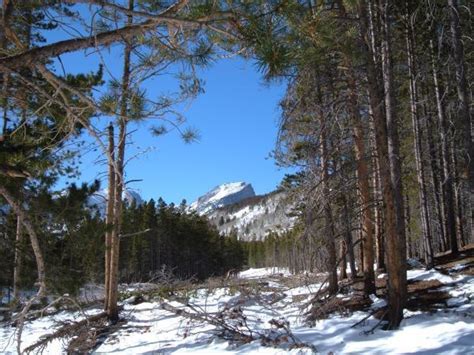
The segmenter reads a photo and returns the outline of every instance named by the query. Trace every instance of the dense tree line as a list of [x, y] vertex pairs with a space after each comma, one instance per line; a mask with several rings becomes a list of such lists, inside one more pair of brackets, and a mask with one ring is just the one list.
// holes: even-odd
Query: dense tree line
[[[329, 293], [337, 292], [337, 266], [347, 256], [355, 265], [353, 244], [360, 241], [361, 270], [364, 277], [366, 295], [375, 292], [373, 262], [388, 272], [389, 328], [396, 328], [400, 322], [406, 298], [406, 256], [423, 257], [428, 268], [433, 267], [434, 253], [448, 251], [456, 255], [463, 245], [473, 241], [473, 151], [471, 89], [473, 60], [472, 21], [472, 1], [415, 1], [364, 0], [349, 2], [335, 0], [331, 1], [288, 2], [280, 3], [274, 12], [263, 18], [254, 17], [248, 35], [268, 79], [284, 78], [290, 81], [285, 97], [282, 101], [282, 118], [276, 155], [281, 163], [301, 167], [298, 184], [302, 229], [299, 237], [315, 247], [313, 254], [319, 253], [319, 245], [324, 245], [326, 269], [329, 273]], [[358, 274], [352, 266], [352, 277]]]
[[[199, 281], [211, 276], [221, 276], [231, 269], [241, 269], [246, 262], [246, 255], [242, 244], [238, 241], [236, 236], [222, 236], [205, 218], [185, 211], [185, 205], [167, 204], [160, 198], [156, 204], [153, 199], [138, 206], [134, 203], [125, 206], [123, 213], [123, 230], [120, 237], [122, 245], [119, 268], [119, 282], [143, 282], [159, 280], [164, 276]], [[35, 212], [31, 213], [34, 225], [38, 233], [46, 264], [47, 281], [52, 292], [59, 294], [77, 292], [86, 282], [100, 282], [104, 276], [104, 234], [106, 230], [106, 223], [97, 210], [89, 205], [87, 198], [97, 190], [97, 186], [85, 186], [79, 187], [73, 186], [59, 196], [55, 196], [46, 191], [36, 196], [31, 205]], [[22, 260], [18, 288], [25, 290], [31, 290], [36, 282], [34, 257], [30, 245], [22, 237], [18, 246], [16, 241], [17, 227], [16, 214], [9, 210], [2, 218], [0, 237], [0, 266], [3, 271], [0, 276], [0, 285], [6, 288], [13, 285], [14, 264], [12, 262], [16, 249], [20, 250]]]
[[245, 262], [245, 256], [242, 246], [238, 241], [236, 236], [221, 236], [215, 226], [211, 225], [207, 219], [194, 213], [187, 213], [185, 203], [178, 206], [172, 204], [168, 205], [160, 198], [156, 204], [153, 199], [139, 206], [133, 204], [125, 209], [123, 217], [123, 233], [121, 238], [122, 252], [120, 256], [120, 273], [122, 281], [145, 281], [153, 279], [165, 267], [178, 277], [187, 279], [191, 278], [202, 280], [207, 277], [223, 275], [231, 269], [241, 269]]
[[[99, 280], [102, 273], [100, 267], [103, 248], [103, 234], [105, 230], [105, 226], [98, 213], [87, 206], [87, 197], [96, 192], [99, 185], [95, 184], [90, 186], [84, 185], [80, 187], [73, 185], [60, 193], [55, 193], [48, 190], [42, 190], [34, 193], [30, 191], [26, 194], [25, 199], [31, 209], [29, 213], [32, 225], [38, 233], [39, 244], [44, 256], [47, 279], [51, 291], [58, 294], [69, 293], [75, 293], [84, 283]], [[6, 288], [14, 286], [13, 296], [17, 297], [20, 290], [32, 290], [37, 286], [35, 274], [36, 266], [32, 248], [25, 238], [25, 230], [18, 226], [15, 210], [8, 210], [3, 204], [2, 209], [0, 240], [0, 262], [2, 269], [0, 285]], [[14, 275], [18, 276], [15, 281]]]

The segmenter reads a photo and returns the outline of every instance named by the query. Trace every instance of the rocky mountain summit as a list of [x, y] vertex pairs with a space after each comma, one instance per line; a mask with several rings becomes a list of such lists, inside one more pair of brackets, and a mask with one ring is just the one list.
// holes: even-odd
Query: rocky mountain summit
[[276, 191], [263, 195], [256, 195], [251, 184], [243, 182], [237, 182], [220, 185], [200, 197], [190, 205], [189, 209], [207, 217], [222, 233], [229, 234], [233, 232], [237, 233], [239, 239], [246, 240], [261, 240], [271, 232], [281, 232], [287, 230], [293, 226], [294, 222], [294, 217], [290, 217], [291, 208], [291, 204], [287, 204], [286, 197], [286, 193], [282, 191]]
[[248, 198], [256, 196], [255, 192], [251, 184], [243, 182], [236, 182], [232, 183], [228, 183], [217, 186], [194, 202], [190, 205], [189, 209], [196, 212], [201, 215], [207, 215], [217, 209], [237, 203]]

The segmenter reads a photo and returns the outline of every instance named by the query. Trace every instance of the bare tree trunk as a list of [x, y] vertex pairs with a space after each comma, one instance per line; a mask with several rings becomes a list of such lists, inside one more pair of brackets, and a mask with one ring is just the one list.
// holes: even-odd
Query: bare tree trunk
[[462, 190], [462, 185], [460, 181], [457, 167], [458, 165], [458, 161], [456, 156], [454, 147], [452, 147], [451, 152], [451, 158], [454, 169], [453, 168], [454, 176], [454, 198], [456, 205], [456, 216], [457, 236], [458, 242], [460, 246], [464, 246], [466, 244], [465, 231], [464, 227], [465, 223], [463, 213]]
[[410, 104], [414, 142], [415, 161], [419, 194], [419, 202], [421, 210], [421, 218], [422, 236], [424, 243], [424, 252], [426, 266], [428, 270], [434, 266], [434, 261], [430, 217], [428, 205], [427, 188], [425, 180], [425, 171], [422, 156], [422, 135], [418, 110], [418, 99], [417, 76], [414, 51], [415, 45], [415, 39], [413, 35], [414, 30], [412, 20], [409, 15], [408, 3], [406, 1], [406, 16], [407, 24], [406, 37], [410, 92]]
[[[373, 159], [373, 194], [375, 203], [374, 204], [375, 237], [376, 258], [377, 262], [377, 268], [378, 272], [385, 272], [385, 261], [384, 244], [383, 211], [384, 208], [381, 193], [381, 184], [380, 179], [378, 158], [377, 154], [374, 154]], [[376, 147], [375, 141], [373, 145], [375, 151]]]
[[22, 247], [22, 220], [20, 216], [17, 216], [16, 236], [15, 243], [14, 269], [13, 280], [13, 298], [15, 301], [19, 300], [20, 282], [22, 267], [23, 260], [22, 255], [23, 254]]
[[[444, 200], [443, 187], [441, 184], [439, 176], [440, 175], [440, 171], [438, 163], [438, 156], [436, 147], [434, 143], [434, 136], [433, 131], [435, 130], [432, 116], [425, 104], [423, 106], [426, 119], [425, 123], [425, 127], [427, 134], [427, 138], [430, 161], [431, 184], [433, 188], [438, 226], [440, 251], [446, 251], [448, 248], [448, 243], [446, 238], [444, 218], [445, 213], [444, 208]], [[425, 96], [423, 101], [428, 102], [427, 96]]]
[[337, 267], [337, 261], [335, 241], [335, 236], [334, 225], [330, 202], [329, 175], [328, 157], [326, 128], [321, 120], [322, 129], [321, 132], [321, 156], [322, 184], [324, 202], [325, 230], [325, 243], [328, 253], [327, 270], [329, 274], [329, 281], [328, 290], [329, 294], [335, 294], [338, 290]]
[[350, 218], [347, 203], [347, 199], [343, 195], [343, 208], [345, 228], [344, 237], [344, 241], [347, 254], [349, 258], [349, 262], [351, 274], [351, 279], [357, 278], [357, 272], [355, 262], [354, 247], [352, 237], [351, 227], [350, 222]]
[[362, 214], [362, 247], [364, 250], [363, 254], [364, 284], [364, 291], [366, 295], [375, 294], [374, 253], [374, 233], [372, 211], [370, 207], [371, 200], [369, 180], [370, 176], [365, 153], [365, 148], [364, 131], [361, 120], [359, 107], [357, 101], [357, 92], [355, 79], [353, 71], [349, 64], [347, 80], [349, 89], [349, 110], [353, 127], [354, 147], [356, 162], [357, 181], [361, 204]]
[[106, 217], [106, 222], [107, 228], [105, 236], [105, 306], [105, 310], [109, 310], [110, 293], [111, 287], [110, 282], [111, 264], [112, 238], [114, 219], [115, 186], [116, 185], [115, 176], [115, 156], [114, 129], [112, 123], [110, 123], [108, 129], [108, 146], [109, 152], [108, 175], [108, 193]]
[[347, 252], [347, 247], [345, 241], [341, 240], [340, 245], [340, 261], [341, 259], [340, 268], [340, 279], [342, 280], [347, 278], [347, 269], [346, 271], [347, 265], [347, 256], [346, 258]]
[[456, 85], [459, 105], [458, 110], [458, 123], [462, 136], [462, 155], [464, 159], [465, 167], [465, 171], [461, 173], [468, 180], [469, 188], [470, 220], [470, 234], [474, 236], [474, 144], [473, 140], [474, 136], [473, 130], [474, 128], [470, 111], [470, 99], [467, 82], [467, 70], [464, 59], [464, 54], [459, 13], [458, 0], [448, 0], [449, 11], [450, 15], [450, 25], [452, 41], [452, 46], [456, 72]]
[[[124, 189], [124, 161], [127, 132], [127, 114], [129, 94], [130, 74], [130, 65], [132, 46], [131, 42], [132, 38], [125, 42], [124, 61], [124, 66], [122, 78], [122, 93], [120, 107], [120, 117], [118, 117], [119, 125], [119, 133], [117, 147], [117, 153], [115, 171], [114, 215], [114, 220], [111, 238], [111, 252], [110, 275], [109, 282], [110, 286], [108, 306], [108, 318], [113, 321], [117, 321], [119, 309], [117, 304], [118, 298], [119, 262], [120, 244], [120, 239], [122, 215], [123, 204], [122, 197], [122, 193]], [[129, 10], [133, 10], [134, 4], [134, 0], [129, 0]], [[127, 25], [133, 24], [133, 17], [128, 15]]]
[[[360, 113], [360, 108], [358, 103], [357, 86], [356, 79], [350, 55], [346, 53], [344, 56], [345, 65], [347, 66], [347, 73], [346, 78], [349, 94], [348, 102], [349, 106], [349, 112], [353, 128], [354, 144], [354, 148], [356, 163], [356, 169], [357, 183], [362, 213], [361, 219], [362, 229], [362, 239], [364, 274], [364, 291], [366, 295], [375, 294], [374, 251], [374, 231], [372, 211], [371, 206], [370, 186], [369, 181], [370, 177], [366, 154], [364, 130]], [[338, 1], [338, 5], [342, 18], [346, 17], [346, 11], [341, 1]]]
[[411, 227], [411, 222], [410, 201], [409, 196], [407, 193], [405, 196], [405, 208], [406, 228], [406, 245], [407, 255], [408, 259], [413, 257], [412, 249], [412, 245], [411, 234], [412, 234]]
[[443, 182], [445, 202], [446, 224], [446, 235], [450, 245], [451, 252], [454, 254], [458, 254], [458, 248], [456, 236], [456, 228], [454, 206], [453, 179], [450, 165], [448, 135], [449, 129], [442, 101], [437, 65], [435, 60], [434, 51], [434, 45], [432, 40], [430, 40], [432, 63], [432, 70], [439, 124], [439, 130], [441, 145], [441, 160], [443, 176]]
[[[382, 69], [385, 98], [384, 97], [387, 129], [388, 155], [390, 163], [390, 175], [393, 194], [395, 221], [395, 229], [387, 235], [386, 242], [388, 278], [388, 315], [388, 329], [397, 329], [403, 317], [403, 309], [405, 305], [407, 295], [406, 252], [403, 195], [400, 154], [399, 149], [398, 124], [396, 114], [396, 106], [394, 92], [394, 81], [392, 65], [391, 40], [391, 30], [390, 21], [392, 2], [389, 0], [383, 0], [380, 8], [381, 20], [383, 25], [382, 36]], [[388, 209], [393, 208], [390, 205]]]

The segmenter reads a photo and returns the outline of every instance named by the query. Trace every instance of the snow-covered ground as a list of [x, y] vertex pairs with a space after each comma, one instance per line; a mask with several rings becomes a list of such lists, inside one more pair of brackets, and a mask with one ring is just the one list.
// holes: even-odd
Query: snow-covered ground
[[[331, 353], [385, 354], [389, 353], [452, 354], [472, 354], [474, 347], [474, 277], [469, 275], [447, 276], [436, 271], [410, 270], [408, 275], [411, 280], [438, 280], [444, 284], [442, 290], [449, 292], [448, 307], [440, 307], [438, 311], [429, 313], [406, 311], [400, 330], [394, 331], [384, 331], [378, 328], [372, 333], [366, 333], [379, 321], [371, 317], [356, 327], [352, 326], [367, 317], [369, 313], [360, 311], [344, 316], [336, 314], [317, 322], [313, 328], [304, 323], [304, 306], [311, 298], [311, 294], [317, 291], [321, 285], [312, 282], [310, 277], [301, 277], [299, 285], [280, 275], [288, 275], [287, 269], [251, 269], [241, 273], [232, 287], [202, 288], [187, 294], [189, 307], [179, 302], [168, 300], [169, 305], [191, 312], [206, 312], [211, 315], [226, 309], [241, 309], [248, 327], [255, 334], [270, 334], [273, 327], [269, 321], [286, 319], [297, 342], [314, 346], [290, 349], [284, 342], [278, 347], [263, 346], [259, 340], [244, 344], [236, 344], [218, 337], [216, 326], [183, 317], [162, 309], [159, 302], [144, 302], [137, 305], [126, 304], [122, 314], [128, 321], [125, 327], [111, 335], [94, 353], [99, 354], [166, 354], [170, 353], [217, 354], [309, 354], [315, 351], [325, 354]], [[24, 346], [33, 343], [41, 336], [55, 330], [55, 322], [71, 318], [77, 320], [82, 315], [63, 312], [54, 316], [46, 317], [27, 324], [24, 336]], [[15, 354], [15, 345], [12, 339], [14, 328], [3, 326], [0, 330], [0, 353]], [[44, 354], [60, 354], [63, 343], [56, 340], [45, 349]], [[385, 302], [374, 296], [372, 308], [381, 307]], [[247, 284], [243, 289], [241, 284]]]
[[239, 273], [239, 278], [249, 279], [262, 278], [274, 276], [289, 276], [291, 275], [288, 269], [284, 268], [271, 267], [269, 268], [251, 268], [247, 270], [243, 271]]

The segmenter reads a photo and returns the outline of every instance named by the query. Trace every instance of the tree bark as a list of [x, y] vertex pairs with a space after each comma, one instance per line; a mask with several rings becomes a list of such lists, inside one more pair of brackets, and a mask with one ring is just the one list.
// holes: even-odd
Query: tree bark
[[349, 90], [349, 110], [353, 127], [354, 144], [354, 148], [356, 163], [357, 184], [361, 203], [362, 215], [362, 248], [364, 249], [363, 256], [364, 284], [364, 290], [366, 295], [375, 294], [374, 253], [374, 233], [372, 211], [370, 207], [371, 200], [369, 180], [370, 176], [365, 153], [365, 143], [364, 136], [365, 136], [359, 109], [357, 102], [356, 84], [354, 74], [351, 67], [349, 67], [347, 79]]
[[[148, 15], [149, 19], [135, 24], [128, 24], [120, 28], [95, 34], [88, 37], [76, 38], [60, 41], [42, 46], [29, 49], [14, 55], [0, 58], [0, 65], [13, 70], [34, 65], [39, 62], [44, 62], [50, 58], [54, 58], [63, 54], [90, 48], [94, 48], [100, 46], [109, 46], [114, 43], [123, 41], [143, 34], [155, 30], [159, 26], [165, 26], [169, 25], [180, 26], [185, 26], [189, 28], [196, 28], [208, 26], [215, 22], [220, 22], [232, 19], [233, 14], [224, 12], [208, 15], [195, 19], [180, 18], [176, 16], [171, 16], [172, 12], [166, 12], [155, 15]], [[79, 1], [68, 0], [69, 3], [90, 3], [86, 0]], [[127, 16], [131, 16], [134, 12], [129, 12]], [[176, 2], [177, 6], [181, 1]], [[145, 18], [147, 13], [143, 13]], [[217, 30], [213, 26], [213, 30]]]
[[[375, 242], [376, 256], [377, 264], [377, 268], [378, 272], [383, 273], [386, 271], [385, 263], [384, 240], [384, 232], [383, 213], [384, 207], [381, 190], [381, 185], [379, 168], [378, 155], [374, 154], [372, 158], [373, 164], [373, 196], [374, 200]], [[372, 144], [374, 151], [376, 151], [375, 134], [373, 132], [371, 141], [373, 140]], [[373, 123], [373, 120], [370, 121]]]
[[[366, 295], [375, 294], [374, 251], [374, 232], [372, 210], [370, 206], [371, 201], [369, 180], [370, 178], [366, 155], [365, 136], [358, 100], [356, 79], [351, 58], [349, 53], [344, 53], [344, 61], [347, 68], [346, 73], [346, 79], [348, 87], [348, 107], [353, 129], [354, 144], [353, 148], [355, 152], [357, 185], [359, 193], [360, 205], [362, 212], [361, 216], [362, 234], [363, 261], [364, 279], [364, 290]], [[338, 1], [339, 10], [341, 17], [345, 18], [347, 16], [345, 8], [342, 1]]]
[[[388, 329], [394, 329], [398, 327], [403, 317], [403, 309], [406, 302], [406, 256], [405, 233], [400, 167], [398, 148], [397, 124], [394, 110], [391, 62], [390, 35], [388, 19], [388, 3], [385, 2], [381, 9], [384, 15], [382, 18], [384, 26], [383, 45], [383, 70], [385, 97], [382, 90], [377, 84], [377, 71], [374, 61], [373, 53], [370, 53], [370, 33], [368, 29], [367, 1], [360, 0], [358, 6], [362, 35], [367, 44], [365, 48], [367, 67], [367, 82], [369, 93], [369, 104], [373, 113], [377, 150], [379, 158], [381, 180], [385, 206], [385, 216], [386, 234], [385, 238], [386, 262], [388, 277]], [[385, 104], [385, 113], [383, 110]]]
[[341, 240], [340, 245], [340, 261], [341, 259], [340, 266], [340, 279], [342, 280], [347, 278], [347, 256], [346, 258], [347, 252], [347, 247], [345, 241], [346, 240]]
[[[115, 179], [114, 208], [114, 220], [111, 238], [111, 256], [110, 277], [109, 282], [110, 286], [108, 308], [108, 316], [111, 321], [117, 321], [119, 309], [117, 304], [118, 298], [119, 262], [120, 246], [120, 238], [123, 206], [122, 193], [124, 189], [124, 161], [127, 132], [127, 119], [131, 64], [131, 57], [132, 45], [131, 40], [125, 42], [124, 59], [124, 63], [121, 88], [120, 117], [118, 117], [119, 127], [119, 132], [117, 148]], [[127, 15], [127, 25], [131, 26], [133, 22], [133, 15]], [[129, 0], [129, 9], [133, 10], [134, 4], [134, 0]]]
[[[406, 244], [402, 181], [400, 154], [399, 149], [398, 124], [396, 114], [396, 107], [394, 91], [394, 78], [392, 65], [391, 34], [391, 29], [390, 20], [392, 3], [391, 0], [383, 0], [380, 9], [382, 28], [382, 69], [384, 88], [384, 97], [387, 132], [388, 154], [390, 165], [390, 178], [393, 192], [394, 212], [395, 221], [394, 230], [388, 233], [386, 240], [387, 270], [389, 275], [388, 280], [388, 315], [388, 329], [397, 329], [403, 317], [403, 309], [406, 302], [407, 293], [406, 254]], [[393, 208], [390, 205], [388, 209]]]
[[105, 304], [104, 309], [109, 310], [110, 292], [111, 288], [110, 281], [111, 267], [112, 237], [114, 222], [115, 187], [116, 183], [115, 178], [115, 156], [114, 129], [112, 123], [108, 126], [108, 147], [109, 151], [108, 174], [108, 193], [106, 217], [106, 222], [107, 228], [105, 236]]
[[409, 194], [405, 194], [405, 208], [406, 228], [406, 245], [407, 255], [408, 259], [413, 257], [412, 246], [412, 242], [411, 233], [412, 235], [411, 226], [411, 220], [410, 203]]

